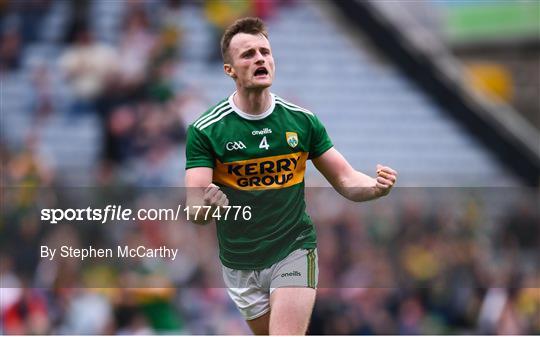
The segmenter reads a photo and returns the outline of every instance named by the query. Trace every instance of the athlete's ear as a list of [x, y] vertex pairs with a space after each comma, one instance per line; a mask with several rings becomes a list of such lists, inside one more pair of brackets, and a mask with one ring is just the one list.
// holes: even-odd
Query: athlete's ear
[[224, 72], [229, 76], [234, 79], [237, 77], [233, 67], [230, 64], [226, 63], [224, 65]]

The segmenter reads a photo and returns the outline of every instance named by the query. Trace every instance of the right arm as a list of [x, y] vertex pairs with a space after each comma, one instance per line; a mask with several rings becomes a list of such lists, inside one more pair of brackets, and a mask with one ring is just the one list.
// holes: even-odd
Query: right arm
[[197, 217], [195, 216], [198, 210], [192, 206], [212, 206], [211, 213], [217, 207], [228, 206], [228, 200], [225, 194], [217, 186], [212, 183], [213, 169], [208, 167], [195, 167], [186, 170], [185, 182], [186, 190], [186, 205], [189, 211], [189, 219], [193, 219], [192, 222], [202, 225], [209, 223], [212, 219], [212, 217], [205, 218], [204, 215], [207, 212], [198, 212]]
[[355, 170], [348, 162], [335, 148], [331, 148], [318, 157], [312, 160], [316, 167], [325, 177], [336, 190], [339, 193], [349, 200], [357, 202], [372, 200], [387, 195], [396, 182], [397, 178], [397, 172], [390, 168], [382, 165], [377, 165], [377, 177], [373, 178], [361, 172]]

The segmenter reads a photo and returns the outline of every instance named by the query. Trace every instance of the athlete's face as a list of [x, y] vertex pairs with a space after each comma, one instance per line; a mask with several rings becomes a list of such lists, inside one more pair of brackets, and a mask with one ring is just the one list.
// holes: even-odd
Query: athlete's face
[[233, 78], [239, 87], [249, 89], [266, 88], [271, 86], [274, 76], [275, 67], [270, 45], [268, 39], [261, 34], [255, 35], [239, 33], [232, 38], [229, 46], [230, 64], [224, 64], [224, 69], [227, 74]]

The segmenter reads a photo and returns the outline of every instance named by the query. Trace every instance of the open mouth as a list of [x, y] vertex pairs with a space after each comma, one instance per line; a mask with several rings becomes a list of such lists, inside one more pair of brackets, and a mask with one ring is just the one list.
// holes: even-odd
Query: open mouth
[[259, 76], [263, 76], [268, 75], [268, 70], [264, 67], [260, 67], [256, 69], [254, 73], [254, 76], [258, 77]]

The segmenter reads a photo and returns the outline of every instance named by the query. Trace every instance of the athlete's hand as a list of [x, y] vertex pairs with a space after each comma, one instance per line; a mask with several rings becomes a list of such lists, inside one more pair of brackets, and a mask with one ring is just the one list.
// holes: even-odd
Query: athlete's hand
[[203, 199], [205, 204], [205, 206], [220, 207], [228, 206], [229, 201], [226, 195], [220, 189], [217, 185], [212, 183], [205, 188], [204, 193]]
[[391, 168], [387, 166], [383, 166], [377, 163], [376, 170], [377, 170], [376, 185], [375, 184], [376, 193], [379, 197], [384, 196], [390, 193], [390, 191], [395, 184], [397, 180], [397, 172]]

